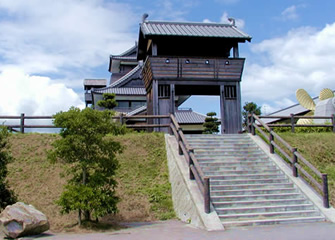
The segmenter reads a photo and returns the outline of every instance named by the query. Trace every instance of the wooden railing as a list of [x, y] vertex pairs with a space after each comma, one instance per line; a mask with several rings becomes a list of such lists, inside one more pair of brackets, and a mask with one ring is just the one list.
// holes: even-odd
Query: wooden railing
[[[162, 123], [148, 124], [146, 121], [149, 119], [153, 119], [158, 122], [163, 119], [166, 119], [165, 122], [170, 122], [170, 115], [159, 115], [157, 116], [147, 115], [125, 116], [121, 115], [117, 116], [111, 118], [122, 123], [126, 125], [126, 127], [134, 129], [146, 130], [153, 129], [157, 129], [158, 132], [164, 129], [168, 131], [170, 127], [170, 123]], [[23, 113], [19, 116], [0, 116], [0, 119], [8, 120], [17, 120], [20, 122], [16, 124], [8, 124], [5, 120], [2, 124], [0, 120], [0, 125], [8, 127], [11, 131], [24, 133], [27, 128], [31, 129], [50, 128], [58, 128], [52, 124], [45, 125], [41, 124], [26, 124], [26, 120], [52, 120], [54, 116], [27, 116]], [[127, 121], [130, 120], [143, 120], [143, 122], [139, 122], [136, 124], [128, 124]]]
[[200, 165], [194, 154], [194, 150], [190, 147], [177, 121], [174, 115], [172, 114], [170, 115], [171, 121], [170, 125], [171, 133], [176, 137], [178, 144], [178, 148], [179, 154], [184, 156], [189, 167], [189, 177], [191, 180], [195, 180], [200, 190], [203, 195], [204, 201], [204, 209], [206, 213], [210, 213], [210, 181], [209, 177], [206, 177], [201, 169]]
[[19, 124], [6, 124], [6, 122], [5, 121], [2, 125], [7, 127], [11, 130], [15, 132], [19, 132], [23, 133], [25, 132], [25, 128], [57, 128], [53, 125], [29, 125], [25, 124], [25, 120], [49, 119], [53, 119], [53, 117], [51, 116], [25, 116], [25, 114], [23, 113], [19, 116], [0, 116], [0, 119], [17, 120], [21, 121], [20, 122]]
[[[289, 116], [257, 116], [261, 119], [278, 119], [283, 120], [290, 119], [290, 123], [282, 124], [267, 124], [267, 126], [275, 128], [276, 127], [289, 127], [291, 128], [291, 132], [295, 132], [295, 128], [298, 127], [327, 127], [332, 128], [332, 131], [335, 132], [335, 114], [334, 114], [330, 116], [299, 116], [292, 114]], [[296, 119], [318, 119], [329, 120], [329, 124], [307, 124], [309, 125], [303, 124], [296, 124]]]
[[[304, 180], [321, 194], [323, 199], [323, 204], [325, 208], [329, 208], [329, 198], [328, 181], [327, 174], [321, 172], [301, 155], [296, 148], [291, 147], [289, 144], [276, 133], [255, 114], [248, 114], [248, 131], [253, 135], [260, 133], [264, 138], [268, 140], [270, 154], [274, 154], [276, 149], [285, 159], [287, 159], [289, 164], [292, 169], [292, 173], [294, 177], [298, 177], [302, 174], [302, 179]], [[282, 150], [283, 149], [280, 144], [289, 151]], [[316, 180], [316, 177], [319, 178], [320, 182]], [[278, 144], [275, 141], [276, 140], [280, 143]], [[267, 131], [269, 135], [264, 132]], [[256, 120], [258, 123], [257, 125]], [[290, 154], [286, 153], [289, 152]]]

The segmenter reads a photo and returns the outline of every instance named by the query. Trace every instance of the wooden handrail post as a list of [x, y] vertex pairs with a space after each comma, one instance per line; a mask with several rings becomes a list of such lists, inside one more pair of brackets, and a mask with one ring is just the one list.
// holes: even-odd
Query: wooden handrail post
[[275, 150], [274, 152], [274, 144], [273, 146], [272, 141], [274, 141], [274, 137], [271, 131], [268, 133], [270, 134], [269, 137], [269, 143], [270, 153], [273, 154], [274, 154]]
[[295, 123], [294, 114], [291, 113], [290, 115], [291, 119], [291, 132], [294, 133], [295, 131]]
[[194, 163], [190, 155], [190, 153], [194, 153], [194, 150], [193, 149], [189, 149], [188, 153], [189, 155], [189, 176], [190, 180], [194, 180], [195, 178], [193, 172], [191, 168], [192, 164], [194, 167]]
[[25, 114], [23, 113], [21, 113], [20, 122], [20, 132], [23, 133], [24, 133], [24, 128]]
[[296, 166], [296, 164], [298, 161], [298, 159], [296, 155], [295, 156], [295, 152], [297, 152], [297, 148], [293, 148], [292, 151], [293, 156], [292, 161], [292, 172], [294, 177], [298, 177], [298, 170]]
[[210, 179], [207, 177], [205, 177], [204, 180], [204, 208], [206, 214], [210, 213]]
[[323, 200], [324, 206], [325, 208], [329, 208], [330, 207], [329, 204], [329, 198], [328, 185], [328, 181], [327, 174], [322, 174], [323, 190]]
[[252, 135], [256, 135], [255, 128], [253, 124], [255, 123], [254, 113], [252, 111], [251, 116], [251, 131]]
[[181, 147], [179, 143], [183, 141], [182, 140], [180, 134], [181, 128], [179, 128], [177, 129], [178, 137], [178, 147], [179, 155], [183, 155], [183, 152]]
[[332, 120], [331, 118], [333, 129], [334, 134], [335, 132], [335, 114], [332, 114]]

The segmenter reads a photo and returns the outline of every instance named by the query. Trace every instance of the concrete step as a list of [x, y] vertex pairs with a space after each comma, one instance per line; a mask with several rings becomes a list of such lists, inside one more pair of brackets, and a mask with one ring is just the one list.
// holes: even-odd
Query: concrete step
[[248, 220], [240, 221], [226, 221], [222, 224], [226, 227], [250, 226], [263, 225], [285, 224], [300, 223], [316, 222], [325, 221], [325, 218], [321, 216], [313, 216], [309, 217], [303, 217], [283, 218], [261, 219]]
[[282, 199], [280, 200], [295, 199], [302, 195], [300, 194], [302, 193], [285, 193], [265, 194], [255, 194], [233, 195], [215, 196], [211, 196], [211, 198], [213, 202], [217, 202], [224, 201], [224, 202], [229, 201], [240, 201], [263, 200], [267, 200]]
[[296, 193], [298, 192], [297, 189], [293, 188], [277, 188], [275, 189], [267, 188], [265, 189], [239, 189], [220, 191], [216, 191], [214, 190], [210, 192], [210, 193], [212, 197], [217, 196], [233, 196], [237, 195], [241, 196], [248, 195], [257, 195], [262, 194], [260, 195], [273, 194], [277, 194], [292, 193]]
[[246, 189], [268, 189], [287, 188], [293, 188], [293, 184], [291, 183], [276, 183], [266, 184], [262, 183], [264, 184], [240, 184], [222, 185], [215, 185], [211, 184], [211, 190], [214, 191], [223, 191], [239, 189], [239, 190]]
[[214, 179], [212, 180], [240, 180], [259, 179], [276, 179], [281, 178], [285, 175], [283, 173], [279, 174], [275, 173], [265, 173], [263, 174], [246, 174], [240, 175], [242, 174], [220, 175], [206, 175], [209, 177]]
[[223, 150], [219, 149], [210, 151], [206, 150], [199, 149], [195, 149], [194, 152], [195, 155], [202, 155], [213, 156], [211, 155], [218, 156], [225, 156], [229, 155], [236, 156], [240, 156], [240, 155], [248, 157], [257, 156], [264, 156], [264, 153], [258, 150], [239, 150], [237, 151], [233, 149], [229, 150]]
[[221, 208], [238, 208], [245, 207], [243, 208], [260, 206], [261, 207], [279, 205], [285, 205], [287, 206], [301, 204], [309, 204], [310, 202], [309, 200], [301, 196], [297, 196], [299, 197], [288, 199], [269, 199], [251, 200], [247, 200], [233, 201], [235, 202], [229, 201], [215, 201], [215, 199], [211, 199], [213, 204], [216, 209]]
[[278, 169], [268, 169], [264, 168], [266, 169], [262, 169], [252, 170], [253, 169], [245, 170], [221, 170], [213, 171], [205, 170], [203, 169], [204, 174], [208, 176], [215, 176], [219, 175], [222, 176], [239, 175], [243, 176], [247, 175], [268, 174], [279, 174], [282, 172]]
[[220, 159], [197, 159], [200, 165], [201, 166], [206, 167], [210, 166], [213, 167], [217, 166], [230, 167], [260, 167], [275, 166], [275, 164], [267, 160], [255, 160], [251, 161], [245, 160], [225, 160], [227, 161]]
[[259, 149], [258, 146], [247, 141], [241, 143], [237, 142], [228, 144], [229, 143], [221, 142], [213, 142], [207, 141], [209, 142], [189, 142], [189, 145], [193, 148], [209, 149], [216, 148], [224, 149], [229, 148], [234, 148], [239, 149], [246, 148]]
[[236, 214], [241, 213], [239, 214], [248, 213], [255, 213], [276, 212], [290, 211], [311, 210], [315, 210], [315, 206], [311, 203], [306, 203], [304, 204], [298, 204], [286, 205], [288, 204], [281, 205], [261, 206], [257, 206], [253, 207], [251, 206], [245, 207], [241, 207], [221, 208], [216, 208], [217, 214], [220, 215], [225, 215]]
[[320, 216], [318, 211], [314, 210], [300, 210], [298, 211], [290, 211], [274, 212], [270, 212], [250, 213], [230, 214], [223, 215], [219, 215], [219, 217], [222, 222], [236, 220], [260, 219], [268, 218], [284, 218], [299, 217], [303, 217]]
[[279, 169], [275, 166], [273, 165], [267, 165], [263, 166], [257, 165], [250, 165], [252, 164], [246, 165], [234, 165], [236, 166], [222, 165], [218, 164], [212, 165], [208, 164], [207, 166], [200, 164], [201, 167], [204, 172], [209, 171], [247, 171], [247, 170], [251, 171], [255, 171], [272, 170], [274, 171]]
[[283, 183], [289, 183], [289, 181], [286, 176], [283, 175], [275, 179], [270, 178], [264, 179], [265, 178], [255, 179], [214, 179], [210, 179], [210, 184], [211, 186], [220, 185], [237, 185], [248, 184], [264, 184]]

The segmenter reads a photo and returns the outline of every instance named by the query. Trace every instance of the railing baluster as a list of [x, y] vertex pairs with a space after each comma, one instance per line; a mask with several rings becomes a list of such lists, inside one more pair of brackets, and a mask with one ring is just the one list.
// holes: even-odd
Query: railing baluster
[[323, 200], [324, 206], [325, 208], [329, 208], [330, 207], [329, 202], [329, 198], [328, 185], [328, 181], [327, 174], [322, 174], [323, 190]]
[[290, 114], [291, 120], [291, 132], [294, 133], [295, 131], [295, 123], [294, 114]]
[[292, 159], [293, 160], [292, 163], [292, 172], [294, 177], [298, 177], [298, 170], [296, 166], [296, 165], [298, 158], [295, 153], [297, 152], [297, 148], [293, 148], [292, 151], [293, 156]]
[[210, 179], [207, 177], [205, 177], [204, 180], [204, 207], [205, 213], [210, 213]]
[[24, 133], [24, 129], [25, 115], [24, 113], [21, 113], [20, 124], [20, 132], [23, 133]]

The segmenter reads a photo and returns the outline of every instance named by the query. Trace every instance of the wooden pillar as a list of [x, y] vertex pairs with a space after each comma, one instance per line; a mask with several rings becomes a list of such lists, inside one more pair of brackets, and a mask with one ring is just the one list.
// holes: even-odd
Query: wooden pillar
[[224, 134], [225, 132], [225, 122], [224, 105], [224, 100], [225, 102], [224, 95], [224, 85], [220, 85], [220, 110], [221, 126], [221, 134]]
[[238, 43], [236, 43], [236, 44], [233, 48], [233, 57], [235, 58], [239, 58], [239, 50]]
[[238, 119], [238, 132], [242, 132], [242, 108], [241, 91], [240, 82], [237, 82], [236, 87], [237, 99], [238, 103], [237, 103]]
[[170, 84], [170, 101], [171, 99], [170, 106], [170, 114], [174, 114], [175, 112], [175, 84]]
[[152, 56], [157, 56], [158, 55], [158, 51], [157, 44], [153, 42], [152, 45]]

